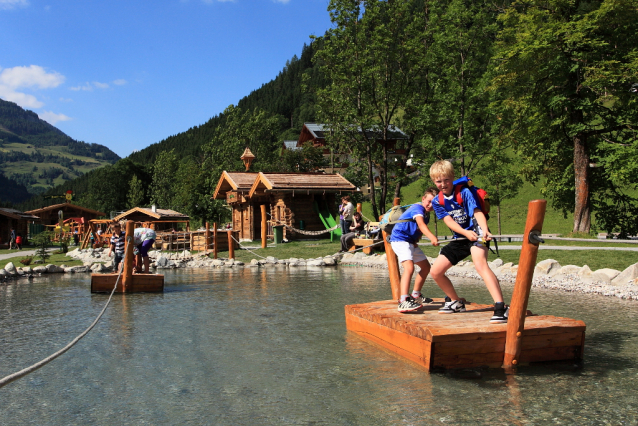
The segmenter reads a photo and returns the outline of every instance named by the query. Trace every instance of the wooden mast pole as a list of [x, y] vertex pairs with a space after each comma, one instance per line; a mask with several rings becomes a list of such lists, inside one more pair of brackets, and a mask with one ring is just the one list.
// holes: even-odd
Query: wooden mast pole
[[523, 340], [525, 319], [536, 260], [540, 241], [532, 235], [540, 237], [546, 209], [547, 200], [533, 200], [529, 202], [528, 213], [523, 238], [523, 242], [515, 284], [510, 306], [507, 328], [503, 368], [510, 369], [518, 364]]
[[216, 259], [218, 258], [218, 228], [217, 223], [213, 223], [213, 258]]
[[229, 254], [229, 259], [234, 259], [234, 250], [233, 231], [234, 230], [231, 229], [227, 230]]
[[[392, 293], [392, 298], [397, 301], [399, 300], [400, 296], [400, 277], [399, 266], [397, 257], [392, 248], [391, 245], [387, 240], [388, 234], [383, 230], [382, 233], [385, 249], [388, 266], [389, 275]], [[400, 198], [394, 198], [393, 202], [393, 206], [397, 206], [400, 205]]]
[[129, 219], [126, 223], [126, 236], [125, 249], [124, 262], [122, 276], [122, 286], [124, 293], [133, 291], [133, 276], [134, 256], [133, 252], [134, 246], [134, 222]]
[[267, 224], [266, 207], [265, 203], [260, 206], [261, 212], [261, 239], [262, 241], [261, 246], [264, 250], [267, 246]]
[[210, 230], [210, 226], [209, 222], [206, 222], [205, 242], [205, 246], [204, 251], [207, 256], [210, 244], [210, 237], [211, 235]]

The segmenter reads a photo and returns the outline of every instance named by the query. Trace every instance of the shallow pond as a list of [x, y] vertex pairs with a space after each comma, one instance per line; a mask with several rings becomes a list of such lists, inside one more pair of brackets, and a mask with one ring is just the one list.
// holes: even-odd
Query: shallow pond
[[[499, 369], [477, 369], [427, 374], [423, 369], [345, 330], [344, 305], [391, 298], [386, 271], [352, 267], [292, 269], [260, 268], [167, 271], [165, 294], [116, 295], [100, 323], [71, 350], [38, 371], [0, 389], [0, 417], [2, 425], [131, 425], [270, 424], [274, 425], [503, 424], [535, 425], [558, 424], [638, 424], [638, 356], [638, 303], [597, 296], [534, 289], [529, 308], [535, 312], [582, 319], [588, 326], [583, 366], [561, 363], [523, 367], [509, 378]], [[90, 294], [88, 274], [36, 278], [0, 286], [0, 378], [13, 373], [57, 351], [85, 329], [98, 314], [109, 296]], [[489, 294], [481, 283], [457, 280], [460, 295], [476, 302], [489, 303]], [[443, 297], [433, 282], [426, 282], [426, 295]], [[505, 286], [506, 299], [513, 287]]]

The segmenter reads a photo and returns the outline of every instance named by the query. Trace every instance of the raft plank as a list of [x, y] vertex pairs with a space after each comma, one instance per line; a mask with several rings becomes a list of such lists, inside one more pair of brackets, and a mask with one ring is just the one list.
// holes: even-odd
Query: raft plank
[[[163, 292], [164, 288], [164, 275], [158, 274], [132, 274], [132, 288], [126, 293], [137, 292]], [[110, 293], [115, 285], [118, 275], [114, 273], [109, 274], [91, 274], [91, 293]], [[124, 293], [121, 276], [117, 286], [116, 293]]]
[[[397, 311], [395, 301], [390, 300], [345, 306], [347, 328], [374, 342], [423, 366], [429, 371], [433, 368], [461, 368], [483, 366], [501, 366], [504, 355], [507, 324], [494, 324], [488, 323], [493, 311], [493, 306], [471, 303], [466, 304], [467, 312], [447, 315], [438, 314], [438, 309], [443, 305], [443, 299], [437, 299], [417, 313], [402, 314]], [[575, 359], [581, 358], [586, 327], [583, 321], [551, 316], [527, 316], [523, 333], [521, 362], [530, 362]]]

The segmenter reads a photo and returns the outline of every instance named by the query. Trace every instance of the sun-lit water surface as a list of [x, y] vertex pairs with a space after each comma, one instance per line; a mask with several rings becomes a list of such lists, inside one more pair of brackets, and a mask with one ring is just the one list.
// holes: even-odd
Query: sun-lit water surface
[[[0, 389], [0, 423], [4, 425], [81, 425], [274, 424], [278, 425], [497, 424], [543, 425], [548, 424], [638, 424], [637, 372], [638, 348], [638, 303], [603, 297], [534, 289], [529, 308], [533, 311], [585, 320], [587, 328], [584, 365], [552, 364], [520, 368], [516, 375], [507, 377], [501, 370], [478, 369], [429, 374], [419, 367], [345, 330], [344, 305], [387, 299], [390, 294], [386, 271], [362, 268], [259, 268], [167, 271], [165, 294], [116, 295], [101, 322], [69, 352], [31, 375]], [[0, 286], [0, 376], [8, 375], [46, 357], [67, 344], [93, 321], [107, 300], [107, 295], [90, 295], [88, 274], [53, 276]], [[457, 282], [461, 295], [473, 301], [488, 303], [490, 298], [484, 286], [474, 281]], [[443, 296], [433, 282], [426, 282], [427, 295]], [[508, 299], [512, 286], [503, 286]]]

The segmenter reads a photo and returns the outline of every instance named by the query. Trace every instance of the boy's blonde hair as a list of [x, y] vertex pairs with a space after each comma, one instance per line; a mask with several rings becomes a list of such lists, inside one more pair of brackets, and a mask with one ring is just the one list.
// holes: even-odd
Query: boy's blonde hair
[[430, 176], [432, 180], [434, 180], [439, 177], [443, 176], [444, 177], [454, 178], [454, 168], [451, 162], [446, 160], [441, 160], [433, 163], [430, 169]]

